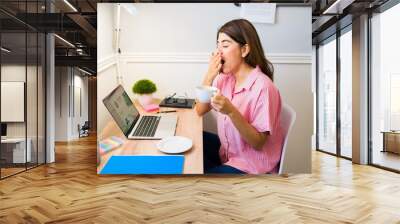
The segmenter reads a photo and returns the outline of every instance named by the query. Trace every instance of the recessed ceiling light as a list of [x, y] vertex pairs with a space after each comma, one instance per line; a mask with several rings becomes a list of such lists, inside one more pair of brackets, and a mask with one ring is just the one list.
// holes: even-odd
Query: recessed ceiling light
[[56, 34], [53, 35], [68, 45], [74, 48], [75, 48], [75, 45], [74, 45], [65, 39], [60, 36]]
[[322, 14], [342, 14], [344, 9], [354, 2], [356, 0], [337, 0], [327, 8]]
[[79, 70], [82, 72], [91, 76], [93, 74], [89, 72], [78, 67], [78, 71]]
[[64, 1], [73, 11], [78, 12], [78, 10], [69, 2], [67, 1], [69, 0], [64, 0]]
[[3, 51], [7, 53], [10, 53], [12, 51], [6, 48], [2, 47], [1, 46], [1, 51]]

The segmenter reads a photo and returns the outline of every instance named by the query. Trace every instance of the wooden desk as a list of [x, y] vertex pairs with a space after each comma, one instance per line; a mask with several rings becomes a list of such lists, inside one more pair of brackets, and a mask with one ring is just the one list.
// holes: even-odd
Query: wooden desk
[[[24, 164], [27, 162], [31, 162], [31, 155], [32, 157], [31, 150], [32, 142], [30, 138], [24, 139], [26, 138], [4, 138], [6, 139], [1, 139], [2, 149], [2, 154], [0, 159], [4, 159], [7, 163], [20, 164]], [[26, 149], [25, 145], [27, 145]]]
[[[183, 136], [193, 140], [193, 147], [188, 151], [183, 154], [185, 156], [183, 174], [203, 174], [203, 151], [202, 132], [203, 128], [202, 121], [202, 117], [198, 116], [194, 109], [188, 109], [168, 108], [162, 107], [161, 110], [177, 110], [178, 120], [176, 132], [176, 136]], [[128, 140], [127, 139], [117, 125], [114, 120], [111, 120], [99, 134], [98, 139], [100, 141], [111, 136], [117, 136], [126, 140], [124, 144], [118, 148], [112, 150], [104, 155], [100, 155], [100, 164], [98, 165], [97, 172], [100, 173], [100, 172], [111, 157], [113, 155], [167, 155], [157, 150], [156, 143], [160, 140]], [[153, 113], [145, 113], [140, 105], [136, 102], [134, 102], [137, 108], [141, 114], [155, 114]]]
[[390, 152], [398, 154], [400, 154], [400, 132], [390, 131], [384, 131], [380, 133], [383, 133], [383, 148], [382, 152]]

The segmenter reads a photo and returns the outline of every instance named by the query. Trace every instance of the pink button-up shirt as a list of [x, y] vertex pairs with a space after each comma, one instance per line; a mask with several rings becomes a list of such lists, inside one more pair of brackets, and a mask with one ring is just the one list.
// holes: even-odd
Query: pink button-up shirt
[[279, 91], [268, 76], [265, 75], [257, 65], [239, 88], [235, 89], [236, 78], [232, 75], [219, 74], [213, 81], [213, 85], [219, 89], [222, 95], [228, 98], [241, 114], [247, 122], [253, 126], [259, 132], [270, 132], [266, 142], [261, 150], [256, 150], [244, 140], [228, 116], [221, 113], [217, 113], [218, 136], [221, 142], [221, 146], [219, 152], [222, 163], [236, 168], [251, 174], [263, 174], [269, 172], [276, 173], [278, 170], [278, 164], [280, 159], [283, 142], [283, 134], [280, 125], [281, 99]]

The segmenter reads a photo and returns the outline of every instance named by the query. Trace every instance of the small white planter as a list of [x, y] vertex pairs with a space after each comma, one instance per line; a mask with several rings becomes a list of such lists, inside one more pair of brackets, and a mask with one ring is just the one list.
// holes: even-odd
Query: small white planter
[[138, 96], [138, 100], [139, 102], [142, 106], [146, 106], [152, 103], [153, 103], [153, 94], [141, 94], [139, 95]]

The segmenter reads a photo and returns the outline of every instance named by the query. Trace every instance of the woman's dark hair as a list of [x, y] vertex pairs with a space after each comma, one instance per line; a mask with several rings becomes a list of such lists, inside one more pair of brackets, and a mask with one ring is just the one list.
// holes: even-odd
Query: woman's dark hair
[[246, 63], [253, 67], [259, 66], [263, 73], [267, 75], [273, 81], [273, 66], [271, 62], [266, 59], [262, 46], [260, 39], [255, 28], [248, 20], [242, 19], [236, 19], [231, 21], [230, 21], [223, 25], [218, 31], [217, 36], [218, 40], [218, 33], [223, 33], [227, 35], [242, 46], [248, 44], [250, 48], [250, 52], [245, 58]]

